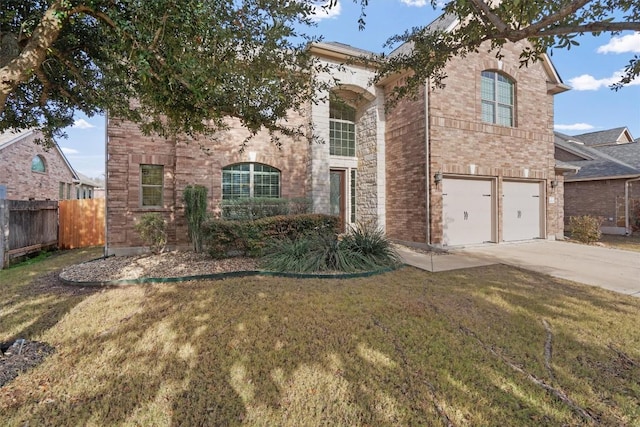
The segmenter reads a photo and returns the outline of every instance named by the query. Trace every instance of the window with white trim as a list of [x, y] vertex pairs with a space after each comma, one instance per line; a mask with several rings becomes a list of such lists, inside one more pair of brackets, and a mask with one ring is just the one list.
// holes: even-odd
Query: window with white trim
[[256, 163], [242, 163], [229, 166], [222, 169], [222, 197], [224, 200], [240, 198], [257, 197], [276, 198], [280, 198], [280, 171], [273, 167], [264, 164]]
[[338, 100], [332, 100], [330, 103], [330, 155], [355, 157], [355, 120], [356, 112], [354, 108]]
[[515, 126], [514, 114], [515, 100], [515, 82], [508, 77], [495, 71], [483, 71], [481, 77], [482, 121], [503, 126]]

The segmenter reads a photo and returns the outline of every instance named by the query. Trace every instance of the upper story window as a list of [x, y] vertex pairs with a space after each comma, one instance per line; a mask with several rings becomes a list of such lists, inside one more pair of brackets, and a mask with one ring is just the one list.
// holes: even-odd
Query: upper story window
[[146, 165], [142, 164], [140, 168], [141, 183], [140, 188], [140, 205], [143, 207], [163, 207], [163, 188], [164, 166], [160, 165]]
[[41, 155], [37, 155], [32, 158], [31, 166], [31, 170], [36, 172], [40, 172], [42, 173], [46, 172], [46, 166], [44, 160], [44, 159]]
[[330, 154], [333, 155], [355, 157], [355, 109], [343, 102], [333, 99], [330, 103]]
[[276, 198], [280, 197], [280, 171], [273, 167], [264, 164], [256, 163], [243, 163], [229, 166], [222, 169], [222, 199], [229, 199], [255, 197], [263, 197]]
[[494, 71], [483, 71], [481, 77], [482, 118], [484, 122], [497, 124], [503, 126], [515, 126], [514, 116], [515, 98], [515, 82], [507, 76]]

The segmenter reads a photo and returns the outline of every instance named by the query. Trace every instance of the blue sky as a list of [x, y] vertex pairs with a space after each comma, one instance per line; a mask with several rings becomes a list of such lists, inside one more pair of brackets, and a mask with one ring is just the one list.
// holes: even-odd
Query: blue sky
[[[581, 45], [568, 50], [555, 50], [551, 58], [563, 81], [574, 89], [555, 96], [555, 122], [556, 130], [572, 135], [624, 126], [628, 127], [635, 139], [640, 137], [640, 79], [636, 79], [632, 84], [616, 92], [607, 87], [616, 81], [617, 76], [634, 54], [640, 54], [640, 33], [627, 32], [615, 37], [604, 35], [598, 37], [584, 36], [578, 39]], [[323, 36], [325, 41], [337, 41], [375, 52], [389, 52], [383, 46], [387, 39], [412, 27], [427, 24], [438, 16], [439, 12], [432, 9], [428, 0], [383, 0], [371, 1], [366, 11], [366, 29], [359, 32], [357, 22], [360, 12], [359, 6], [350, 0], [341, 0], [336, 8], [331, 9], [328, 14], [318, 11], [317, 27], [309, 29], [310, 34]], [[79, 172], [90, 177], [101, 177], [104, 173], [104, 158], [105, 124], [104, 117], [98, 116], [90, 118], [78, 114], [75, 126], [67, 129], [69, 139], [60, 139], [59, 143], [73, 167]]]

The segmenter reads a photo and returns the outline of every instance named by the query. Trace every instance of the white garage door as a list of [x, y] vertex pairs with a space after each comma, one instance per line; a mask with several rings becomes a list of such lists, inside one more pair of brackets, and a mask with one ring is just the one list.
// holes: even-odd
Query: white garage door
[[527, 240], [541, 237], [541, 233], [542, 227], [540, 214], [542, 201], [541, 194], [541, 187], [540, 183], [532, 182], [519, 182], [503, 181], [503, 241]]
[[443, 182], [443, 244], [450, 246], [488, 242], [493, 240], [492, 214], [493, 186], [491, 180], [480, 180], [445, 178]]

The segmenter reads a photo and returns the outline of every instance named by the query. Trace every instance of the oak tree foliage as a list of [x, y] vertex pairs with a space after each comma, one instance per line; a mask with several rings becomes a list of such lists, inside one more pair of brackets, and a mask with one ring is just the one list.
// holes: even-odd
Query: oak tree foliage
[[139, 123], [143, 132], [164, 135], [213, 133], [224, 126], [224, 117], [236, 117], [253, 133], [264, 127], [274, 135], [305, 133], [304, 129], [289, 127], [282, 119], [289, 110], [302, 108], [314, 93], [313, 70], [319, 66], [308, 52], [307, 44], [314, 39], [299, 33], [299, 29], [313, 24], [315, 1], [242, 0], [4, 0], [0, 9], [0, 132], [9, 129], [37, 128], [43, 130], [46, 141], [63, 133], [63, 128], [73, 123], [73, 112], [79, 110], [90, 116], [108, 110], [110, 115]]
[[[552, 53], [557, 49], [569, 49], [579, 44], [579, 36], [586, 34], [598, 35], [605, 33], [616, 35], [625, 30], [640, 31], [640, 2], [636, 0], [452, 0], [444, 2], [443, 15], [456, 18], [458, 24], [453, 30], [445, 28], [436, 21], [434, 25], [412, 28], [389, 39], [387, 45], [391, 47], [406, 43], [412, 43], [412, 49], [402, 49], [400, 54], [392, 55], [382, 61], [377, 80], [410, 68], [414, 73], [408, 79], [406, 86], [398, 87], [393, 94], [391, 102], [409, 94], [415, 94], [417, 90], [428, 78], [435, 87], [443, 86], [446, 76], [443, 68], [451, 58], [464, 56], [480, 49], [488, 49], [500, 57], [500, 50], [506, 43], [527, 40], [529, 46], [520, 53], [521, 66], [526, 66], [540, 59], [544, 53]], [[630, 59], [619, 82], [612, 87], [618, 90], [640, 75], [640, 56], [634, 55]], [[364, 8], [368, 6], [369, 0], [353, 0]], [[430, 0], [434, 8], [441, 5], [441, 0]], [[360, 26], [364, 25], [364, 12], [360, 19]]]

